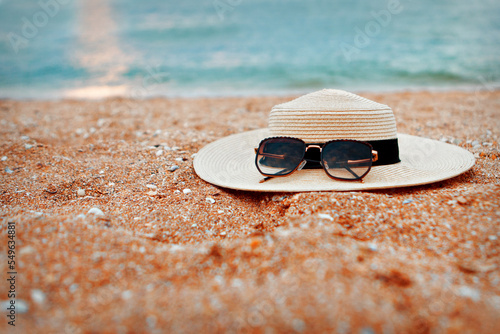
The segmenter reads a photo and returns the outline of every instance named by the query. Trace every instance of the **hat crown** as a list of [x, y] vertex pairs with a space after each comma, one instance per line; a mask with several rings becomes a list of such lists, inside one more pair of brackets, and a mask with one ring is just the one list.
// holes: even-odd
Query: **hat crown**
[[376, 140], [393, 139], [397, 137], [397, 132], [394, 114], [391, 108], [386, 105], [378, 103], [349, 92], [331, 89], [325, 89], [320, 91], [305, 95], [289, 102], [277, 105], [272, 108], [269, 119], [269, 130], [273, 136], [286, 136], [299, 138], [310, 143], [319, 143], [337, 139], [351, 139], [367, 141]]

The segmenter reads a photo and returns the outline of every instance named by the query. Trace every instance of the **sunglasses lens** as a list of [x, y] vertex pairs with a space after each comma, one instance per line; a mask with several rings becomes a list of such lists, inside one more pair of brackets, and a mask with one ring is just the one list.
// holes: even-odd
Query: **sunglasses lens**
[[256, 165], [261, 173], [267, 175], [286, 175], [290, 173], [298, 167], [302, 160], [305, 152], [305, 144], [301, 140], [286, 138], [271, 138], [262, 142], [259, 146], [256, 158]]
[[329, 143], [323, 148], [322, 155], [322, 161], [328, 174], [338, 179], [353, 180], [360, 179], [368, 173], [372, 164], [372, 148], [367, 144], [361, 142], [351, 141], [335, 141], [330, 143]]

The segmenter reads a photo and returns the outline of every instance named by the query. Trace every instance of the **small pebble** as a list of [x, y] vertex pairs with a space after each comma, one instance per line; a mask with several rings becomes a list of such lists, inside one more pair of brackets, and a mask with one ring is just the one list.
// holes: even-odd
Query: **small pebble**
[[182, 162], [183, 160], [183, 158], [176, 158], [175, 160], [179, 162]]
[[179, 166], [175, 165], [170, 167], [167, 169], [171, 172], [173, 172], [177, 170], [178, 168], [179, 170]]
[[28, 136], [24, 135], [20, 137], [22, 138], [20, 139], [24, 140], [28, 140], [31, 138]]
[[99, 120], [98, 118], [97, 125], [99, 128], [100, 128], [105, 125], [106, 121], [106, 119], [104, 119], [100, 118]]
[[273, 203], [274, 202], [278, 202], [282, 201], [287, 197], [285, 196], [274, 195], [272, 198]]
[[30, 144], [25, 144], [25, 149], [29, 150], [30, 149], [34, 146]]
[[7, 160], [7, 156], [3, 156], [1, 159], [1, 161], [6, 161]]
[[471, 288], [467, 286], [462, 286], [458, 289], [457, 294], [463, 297], [467, 297], [476, 302], [480, 300], [481, 296], [479, 291], [475, 289]]
[[36, 250], [31, 246], [26, 246], [22, 248], [19, 251], [19, 255], [21, 255], [30, 254], [36, 252]]
[[31, 299], [38, 304], [44, 304], [46, 297], [42, 290], [36, 289], [32, 289], [31, 292]]
[[297, 332], [301, 333], [305, 330], [306, 326], [306, 323], [301, 319], [296, 318], [292, 320], [292, 325], [295, 332]]
[[402, 203], [404, 204], [408, 204], [414, 201], [411, 199], [405, 199], [405, 201], [404, 199]]
[[163, 150], [159, 150], [157, 151], [156, 152], [156, 156], [160, 156], [163, 155], [164, 151]]
[[155, 316], [154, 316], [151, 315], [146, 318], [146, 323], [147, 323], [149, 328], [154, 328], [156, 326], [157, 320]]
[[156, 196], [158, 193], [157, 186], [152, 184], [148, 184], [145, 186], [149, 189], [150, 189], [147, 193], [147, 195], [152, 196]]
[[252, 238], [250, 242], [250, 247], [253, 249], [257, 248], [258, 246], [262, 244], [262, 240], [259, 238]]
[[318, 214], [319, 218], [331, 220], [329, 221], [332, 221], [334, 220], [333, 217], [329, 216], [331, 215], [325, 214], [320, 213]]
[[[15, 302], [16, 309], [16, 313], [18, 313], [20, 314], [28, 312], [29, 308], [28, 303], [27, 304], [24, 300], [18, 299], [16, 299], [16, 304]], [[6, 309], [10, 303], [10, 301], [6, 301], [2, 302], [0, 307], [1, 307], [2, 310]]]
[[103, 211], [96, 207], [94, 207], [90, 209], [87, 213], [88, 214], [93, 214], [97, 216], [104, 216], [104, 215]]
[[214, 204], [215, 202], [216, 201], [212, 198], [210, 197], [208, 197], [204, 200], [207, 200], [205, 201], [211, 204]]
[[189, 189], [185, 189], [184, 188], [183, 193], [187, 195], [188, 194], [192, 193], [193, 192]]
[[219, 215], [220, 214], [223, 214], [225, 212], [222, 210], [218, 210]]
[[372, 328], [368, 327], [364, 327], [364, 329], [363, 327], [359, 333], [362, 334], [374, 334], [376, 333]]
[[460, 196], [456, 198], [457, 202], [462, 205], [464, 205], [468, 203], [467, 199], [465, 197], [461, 196]]
[[4, 169], [6, 173], [9, 173], [10, 174], [14, 172], [8, 167], [4, 167], [6, 168]]
[[77, 190], [77, 195], [80, 197], [84, 197], [86, 193], [85, 190], [80, 188], [80, 189]]
[[369, 243], [368, 245], [368, 249], [374, 252], [376, 252], [378, 249], [377, 245], [373, 243]]
[[128, 290], [122, 292], [122, 299], [125, 300], [130, 300], [128, 299], [132, 298], [132, 291]]
[[54, 194], [58, 192], [57, 188], [54, 185], [50, 184], [50, 186], [49, 184], [45, 190], [47, 192], [51, 194]]
[[[16, 313], [25, 313], [29, 310], [28, 305], [24, 300], [16, 299], [15, 308], [16, 306]], [[10, 300], [5, 300], [1, 302], [0, 303], [0, 309], [2, 310], [6, 310], [11, 304], [10, 305]]]
[[497, 240], [497, 236], [493, 235], [491, 235], [487, 238], [492, 241], [493, 241]]
[[192, 224], [191, 227], [193, 228], [197, 227], [197, 224]]

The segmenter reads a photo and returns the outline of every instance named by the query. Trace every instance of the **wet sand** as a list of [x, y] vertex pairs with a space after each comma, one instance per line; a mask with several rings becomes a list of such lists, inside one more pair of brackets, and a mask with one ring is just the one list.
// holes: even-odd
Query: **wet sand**
[[[0, 180], [1, 229], [0, 258], [1, 277], [7, 277], [8, 222], [15, 222], [16, 296], [16, 332], [23, 333], [255, 332], [260, 333], [320, 332], [337, 333], [497, 333], [500, 329], [500, 91], [475, 93], [455, 92], [359, 93], [366, 97], [393, 107], [400, 132], [454, 143], [476, 154], [476, 165], [468, 172], [453, 179], [426, 186], [365, 192], [283, 193], [253, 193], [218, 188], [199, 179], [192, 168], [193, 155], [206, 144], [230, 134], [266, 127], [268, 114], [273, 105], [287, 101], [294, 97], [219, 98], [130, 100], [117, 98], [100, 101], [0, 101]], [[9, 286], [4, 278], [0, 284], [2, 309], [7, 307]], [[11, 329], [4, 314], [0, 330]]]

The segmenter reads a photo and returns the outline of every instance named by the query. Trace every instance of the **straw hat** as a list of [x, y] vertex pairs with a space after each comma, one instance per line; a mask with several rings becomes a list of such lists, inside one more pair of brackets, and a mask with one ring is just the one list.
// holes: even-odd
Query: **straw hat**
[[[316, 191], [343, 191], [394, 188], [427, 184], [451, 178], [468, 170], [474, 165], [475, 159], [471, 153], [459, 147], [430, 139], [397, 133], [395, 117], [391, 108], [351, 93], [339, 90], [325, 89], [273, 107], [270, 114], [268, 128], [231, 135], [211, 143], [200, 150], [194, 160], [194, 168], [199, 177], [208, 182], [222, 187], [241, 190], [283, 192]], [[399, 145], [399, 162], [371, 167], [371, 171], [364, 177], [363, 182], [332, 180], [323, 169], [304, 169], [285, 177], [277, 177], [261, 183], [262, 177], [255, 165], [255, 150], [262, 139], [274, 136], [283, 136], [299, 138], [308, 143], [322, 143], [335, 139], [352, 139], [366, 141], [397, 141], [396, 152]]]

